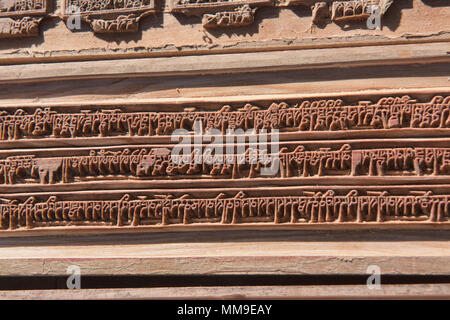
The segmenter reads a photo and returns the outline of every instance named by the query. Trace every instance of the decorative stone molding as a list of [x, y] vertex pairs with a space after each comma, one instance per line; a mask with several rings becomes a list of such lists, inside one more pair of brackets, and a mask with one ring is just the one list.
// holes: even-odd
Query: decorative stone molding
[[156, 12], [154, 0], [68, 0], [64, 0], [62, 7], [62, 18], [67, 21], [69, 19], [80, 19], [89, 23], [95, 33], [112, 33], [137, 32], [139, 27], [139, 23], [142, 18], [148, 15]]
[[[250, 179], [297, 178], [318, 177], [347, 179], [349, 181], [361, 182], [360, 177], [372, 176], [387, 177], [403, 177], [438, 176], [450, 178], [450, 148], [413, 147], [397, 148], [357, 149], [345, 144], [338, 148], [306, 148], [300, 144], [281, 145], [280, 152], [272, 153], [247, 147], [242, 154], [219, 154], [207, 149], [203, 153], [193, 150], [191, 154], [176, 156], [172, 154], [172, 146], [165, 148], [130, 148], [115, 150], [96, 150], [84, 151], [72, 150], [70, 155], [60, 157], [56, 156], [49, 157], [37, 154], [12, 156], [0, 160], [0, 185], [69, 184], [93, 181], [103, 181], [151, 180], [160, 181], [170, 177], [178, 180], [193, 179], [211, 181], [211, 179]], [[279, 169], [270, 174], [262, 174], [262, 168], [269, 168], [274, 165]]]
[[47, 0], [2, 0], [0, 3], [0, 38], [12, 38], [31, 37], [35, 37], [39, 35], [39, 25], [43, 18], [47, 15], [48, 9]]
[[342, 99], [329, 100], [301, 101], [297, 103], [272, 103], [268, 109], [249, 103], [238, 109], [227, 105], [215, 111], [147, 112], [129, 112], [100, 106], [96, 109], [79, 112], [58, 112], [48, 108], [43, 109], [37, 108], [30, 114], [21, 109], [11, 110], [0, 110], [0, 146], [2, 141], [43, 138], [56, 139], [65, 138], [110, 137], [123, 136], [169, 136], [177, 129], [184, 129], [194, 134], [194, 122], [199, 121], [204, 129], [217, 129], [225, 133], [229, 129], [257, 130], [255, 131], [278, 129], [281, 134], [296, 132], [301, 133], [327, 132], [331, 134], [341, 131], [373, 132], [380, 130], [420, 129], [429, 131], [438, 128], [444, 130], [450, 129], [450, 97], [436, 96], [427, 102], [419, 102], [407, 96], [381, 98], [378, 102], [362, 101], [356, 104], [345, 104]]

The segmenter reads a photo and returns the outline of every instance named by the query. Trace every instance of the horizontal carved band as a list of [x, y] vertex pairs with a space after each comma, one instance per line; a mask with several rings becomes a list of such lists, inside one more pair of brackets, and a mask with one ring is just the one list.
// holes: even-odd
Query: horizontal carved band
[[[311, 7], [312, 15], [312, 24], [326, 22], [331, 13], [332, 21], [366, 19], [370, 16], [371, 8], [375, 5], [383, 15], [391, 5], [393, 0], [377, 0], [343, 1], [326, 0], [322, 1], [298, 0], [279, 2], [271, 0], [232, 0], [228, 1], [222, 0], [217, 1], [209, 0], [170, 0], [169, 4], [171, 12], [180, 12], [191, 15], [203, 15], [203, 26], [207, 28], [247, 26], [254, 22], [254, 14], [259, 6], [275, 6], [298, 5]], [[70, 19], [69, 29], [81, 29], [81, 18], [89, 23], [95, 33], [107, 33], [134, 32], [138, 31], [140, 18], [157, 11], [154, 0], [62, 0], [60, 17], [66, 21]], [[26, 17], [30, 19], [34, 16], [46, 16], [48, 8], [46, 0], [5, 0], [0, 2], [0, 17], [7, 17], [5, 21], [0, 21], [0, 38], [38, 36], [38, 22], [33, 25], [33, 32], [23, 31], [24, 21], [19, 27], [17, 19]], [[8, 27], [16, 31], [6, 31]], [[78, 22], [73, 25], [74, 20], [78, 18]], [[30, 28], [29, 22], [26, 29]]]
[[212, 0], [171, 0], [171, 11], [178, 11], [183, 12], [189, 14], [194, 14], [197, 12], [203, 12], [212, 10], [216, 9], [217, 10], [227, 8], [233, 8], [240, 7], [245, 5], [249, 6], [268, 5], [272, 5], [272, 0], [229, 0], [231, 1], [224, 0], [220, 0], [216, 1]]
[[[171, 0], [171, 11], [180, 12], [190, 15], [203, 15], [203, 23], [204, 27], [222, 27], [241, 26], [248, 25], [254, 22], [253, 14], [259, 6], [305, 6], [310, 7], [312, 15], [312, 25], [327, 22], [330, 15], [332, 21], [367, 20], [372, 14], [376, 14], [380, 17], [383, 16], [391, 5], [394, 0], [361, 0], [355, 1], [351, 0], [347, 1], [323, 0], [322, 1], [300, 0], [277, 1], [267, 0], [235, 0], [227, 1], [221, 0], [217, 1], [211, 0]], [[247, 6], [248, 8], [245, 13], [237, 7]], [[233, 8], [237, 11], [228, 11]]]
[[241, 191], [233, 198], [226, 198], [221, 194], [212, 199], [190, 199], [188, 194], [176, 199], [171, 195], [155, 199], [131, 199], [130, 195], [126, 195], [119, 200], [103, 201], [59, 201], [55, 196], [51, 197], [45, 202], [37, 202], [34, 196], [23, 202], [12, 200], [0, 205], [1, 228], [8, 229], [42, 227], [87, 225], [96, 226], [121, 226], [158, 225], [200, 223], [232, 224], [247, 223], [327, 223], [401, 221], [413, 223], [426, 221], [433, 222], [449, 222], [450, 195], [434, 195], [430, 192], [424, 192], [420, 195], [390, 195], [386, 192], [372, 192], [372, 194], [360, 195], [354, 189], [346, 195], [337, 195], [331, 190], [324, 193], [318, 192], [301, 196], [279, 197], [248, 197]]
[[193, 134], [195, 121], [199, 121], [203, 130], [214, 129], [221, 130], [224, 135], [228, 129], [257, 130], [255, 131], [277, 129], [281, 132], [302, 132], [391, 129], [400, 128], [450, 128], [450, 98], [437, 96], [428, 103], [418, 103], [408, 97], [398, 98], [383, 98], [375, 104], [362, 102], [358, 105], [344, 106], [342, 100], [307, 101], [294, 105], [283, 103], [273, 103], [268, 109], [264, 110], [250, 104], [245, 105], [242, 109], [234, 111], [227, 105], [217, 112], [122, 112], [118, 109], [79, 113], [58, 113], [49, 109], [37, 109], [34, 114], [27, 114], [22, 110], [18, 110], [13, 114], [9, 114], [5, 111], [0, 111], [0, 140], [12, 140], [43, 137], [54, 138], [99, 137], [130, 136], [168, 136], [178, 129], [183, 129]]
[[0, 160], [0, 184], [61, 183], [118, 179], [140, 178], [144, 179], [170, 177], [181, 179], [192, 178], [202, 179], [221, 178], [255, 178], [327, 176], [415, 176], [430, 175], [434, 176], [450, 174], [450, 148], [393, 148], [352, 150], [348, 144], [337, 150], [326, 148], [308, 151], [302, 145], [298, 145], [292, 152], [285, 146], [277, 154], [266, 150], [247, 148], [242, 154], [228, 154], [216, 153], [213, 147], [209, 146], [202, 152], [197, 149], [188, 154], [173, 155], [173, 148], [144, 148], [126, 149], [119, 151], [91, 151], [89, 155], [81, 155], [47, 158], [37, 158], [33, 155], [15, 156]]

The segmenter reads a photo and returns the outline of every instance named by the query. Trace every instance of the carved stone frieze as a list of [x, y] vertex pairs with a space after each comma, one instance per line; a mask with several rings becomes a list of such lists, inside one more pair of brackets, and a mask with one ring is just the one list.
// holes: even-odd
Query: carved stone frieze
[[346, 194], [337, 194], [332, 190], [324, 192], [305, 192], [298, 196], [249, 196], [242, 192], [237, 193], [233, 198], [222, 193], [212, 198], [197, 198], [186, 194], [180, 197], [158, 195], [153, 197], [141, 196], [134, 198], [127, 194], [116, 200], [61, 200], [54, 196], [42, 201], [32, 196], [25, 200], [13, 199], [2, 199], [0, 206], [0, 229], [67, 226], [125, 226], [193, 224], [234, 224], [257, 223], [273, 224], [334, 223], [400, 222], [417, 223], [423, 222], [440, 223], [449, 223], [449, 215], [450, 199], [449, 195], [435, 195], [430, 191], [417, 192], [404, 195], [392, 195], [387, 192], [366, 192], [362, 194], [355, 190], [351, 190]]
[[[339, 1], [335, 0], [290, 0], [286, 1], [258, 0], [243, 1], [245, 0], [220, 1], [202, 0], [198, 1], [190, 0], [171, 0], [170, 8], [172, 12], [181, 12], [188, 15], [204, 15], [202, 20], [204, 28], [245, 26], [254, 22], [254, 14], [258, 7], [265, 6], [283, 7], [286, 6], [306, 6], [311, 8], [312, 19], [311, 20], [312, 26], [322, 23], [326, 23], [331, 16], [331, 21], [367, 20], [372, 14], [378, 14], [380, 17], [384, 15], [393, 2], [393, 0], [343, 0]], [[231, 12], [229, 9], [235, 9]]]
[[39, 36], [39, 25], [43, 18], [47, 15], [48, 9], [47, 0], [2, 0], [0, 3], [0, 38], [10, 38], [31, 37]]
[[[438, 95], [421, 102], [408, 96], [384, 97], [374, 102], [362, 99], [358, 102], [346, 103], [341, 99], [279, 102], [265, 102], [262, 107], [249, 102], [242, 107], [225, 105], [214, 111], [214, 106], [208, 105], [204, 111], [192, 106], [171, 108], [171, 112], [138, 106], [123, 110], [91, 106], [91, 110], [63, 107], [25, 110], [9, 107], [0, 112], [0, 143], [32, 143], [24, 149], [0, 150], [0, 229], [8, 230], [80, 226], [107, 227], [128, 227], [173, 225], [284, 224], [301, 226], [305, 224], [390, 224], [394, 225], [432, 223], [438, 225], [448, 224], [450, 205], [448, 187], [442, 185], [450, 181], [450, 144], [447, 139], [450, 127], [450, 97]], [[249, 139], [268, 131], [273, 137], [276, 129], [287, 134], [320, 131], [329, 133], [355, 131], [357, 139], [339, 138], [316, 141], [305, 139], [266, 140], [268, 144], [255, 146]], [[429, 138], [392, 140], [385, 136], [375, 139], [365, 139], [364, 134], [371, 131], [403, 130], [440, 130], [443, 139]], [[213, 129], [214, 135], [223, 139], [230, 128], [249, 135], [243, 140], [233, 137], [238, 144], [232, 150], [205, 142], [195, 145], [194, 140]], [[137, 144], [134, 137], [170, 137], [178, 128], [183, 130], [182, 140], [192, 142], [188, 149], [176, 150], [178, 140], [169, 143]], [[101, 139], [121, 137], [121, 145], [68, 147], [73, 141], [93, 138]], [[37, 144], [46, 139], [52, 142], [52, 149], [47, 149]], [[99, 189], [109, 190], [91, 194], [89, 190]], [[36, 188], [44, 194], [35, 194]], [[70, 143], [60, 141], [65, 137]], [[71, 191], [79, 191], [70, 197]]]
[[[319, 148], [315, 150], [307, 150], [301, 145], [296, 144], [282, 148], [277, 154], [247, 147], [242, 154], [215, 154], [213, 148], [205, 148], [203, 152], [195, 149], [189, 154], [174, 155], [172, 148], [129, 148], [116, 151], [102, 150], [98, 151], [92, 150], [86, 156], [77, 151], [75, 155], [59, 157], [51, 157], [32, 155], [11, 156], [0, 160], [0, 184], [69, 183], [107, 180], [150, 179], [165, 179], [169, 177], [179, 179], [210, 179], [214, 178], [233, 179], [252, 178], [333, 177], [347, 178], [366, 176], [408, 177], [415, 176], [450, 176], [450, 148], [390, 148], [353, 150], [347, 143], [337, 150], [329, 148]], [[264, 168], [277, 168], [271, 173], [265, 173]]]
[[155, 12], [155, 0], [68, 0], [64, 0], [63, 5], [63, 18], [73, 24], [74, 19], [80, 19], [89, 23], [95, 33], [110, 33], [137, 32], [139, 27], [139, 21], [144, 17]]
[[161, 112], [129, 112], [118, 109], [101, 109], [93, 112], [89, 110], [78, 113], [61, 113], [48, 108], [43, 109], [37, 108], [32, 115], [19, 108], [14, 111], [0, 110], [0, 141], [27, 139], [48, 138], [54, 139], [65, 138], [135, 136], [169, 136], [177, 129], [184, 129], [189, 135], [195, 132], [194, 124], [200, 121], [202, 130], [216, 129], [225, 134], [226, 130], [232, 129], [253, 130], [257, 133], [265, 130], [269, 131], [276, 129], [282, 132], [296, 132], [301, 133], [319, 132], [362, 131], [367, 132], [379, 130], [416, 129], [431, 130], [436, 128], [443, 129], [450, 129], [450, 97], [436, 96], [428, 102], [418, 102], [407, 96], [400, 98], [389, 97], [380, 99], [377, 103], [362, 101], [355, 105], [347, 105], [341, 100], [328, 100], [302, 101], [298, 103], [272, 103], [267, 109], [250, 104], [234, 109], [229, 106], [224, 106], [217, 112], [207, 111]]

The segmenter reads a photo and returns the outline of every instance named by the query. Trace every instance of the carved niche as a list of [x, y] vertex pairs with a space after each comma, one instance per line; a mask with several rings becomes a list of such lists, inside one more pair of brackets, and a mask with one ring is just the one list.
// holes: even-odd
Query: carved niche
[[0, 0], [0, 38], [11, 38], [34, 37], [39, 35], [39, 25], [43, 18], [47, 15], [48, 9], [48, 5], [47, 0]]
[[137, 32], [139, 27], [140, 20], [147, 15], [155, 13], [155, 0], [64, 0], [62, 4], [62, 18], [67, 21], [72, 18], [71, 23], [78, 18], [90, 24], [95, 33], [112, 33]]

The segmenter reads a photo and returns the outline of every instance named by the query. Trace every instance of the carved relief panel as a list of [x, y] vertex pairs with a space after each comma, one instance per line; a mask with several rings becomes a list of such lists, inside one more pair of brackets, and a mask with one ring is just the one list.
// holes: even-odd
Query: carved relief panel
[[[403, 148], [352, 149], [347, 143], [335, 151], [330, 148], [315, 148], [315, 150], [305, 150], [304, 146], [295, 143], [282, 147], [278, 153], [271, 153], [260, 149], [244, 148], [243, 153], [235, 154], [225, 154], [215, 153], [213, 148], [205, 147], [203, 151], [195, 149], [189, 154], [175, 156], [173, 148], [152, 147], [144, 148], [140, 147], [93, 150], [88, 151], [84, 149], [67, 151], [65, 156], [50, 156], [36, 152], [30, 155], [9, 156], [0, 160], [0, 190], [12, 189], [4, 185], [51, 184], [69, 184], [93, 181], [130, 180], [146, 180], [165, 181], [169, 178], [180, 182], [185, 179], [204, 179], [214, 184], [213, 178], [232, 179], [245, 179], [258, 178], [262, 179], [285, 178], [301, 178], [299, 182], [309, 177], [340, 177], [341, 183], [345, 177], [349, 181], [353, 180], [357, 183], [362, 180], [357, 177], [385, 177], [386, 183], [393, 177], [405, 177], [436, 176], [446, 177], [450, 182], [450, 148], [409, 147]], [[277, 167], [272, 174], [261, 173], [269, 166]]]
[[322, 1], [306, 0], [279, 1], [267, 0], [216, 1], [204, 0], [199, 1], [187, 0], [171, 0], [170, 5], [171, 12], [181, 12], [188, 15], [193, 15], [202, 16], [202, 23], [205, 28], [228, 27], [241, 27], [249, 25], [254, 22], [254, 14], [259, 7], [264, 6], [284, 7], [289, 6], [305, 6], [311, 8], [311, 26], [321, 23], [327, 23], [331, 17], [331, 21], [340, 21], [367, 20], [371, 15], [380, 17], [384, 15], [394, 1], [392, 0], [345, 0], [341, 1], [331, 0]]
[[62, 4], [63, 18], [66, 20], [70, 18], [79, 17], [90, 24], [95, 33], [108, 33], [131, 32], [137, 32], [139, 27], [139, 21], [144, 17], [155, 12], [155, 0], [64, 0]]
[[0, 38], [9, 38], [32, 37], [39, 35], [39, 24], [46, 15], [49, 10], [48, 1], [46, 0], [2, 0], [0, 3]]
[[[358, 20], [367, 20], [373, 12], [379, 16], [384, 15], [394, 0], [366, 0], [356, 1], [352, 0], [344, 1], [329, 0], [323, 1], [297, 0], [281, 2], [270, 0], [246, 0], [218, 1], [202, 0], [198, 1], [186, 0], [168, 0], [169, 11], [173, 13], [179, 12], [188, 15], [202, 16], [202, 23], [204, 28], [233, 27], [242, 27], [250, 25], [255, 22], [255, 11], [262, 6], [280, 7], [293, 6], [305, 6], [311, 8], [311, 27], [322, 23]], [[90, 24], [94, 33], [110, 33], [137, 32], [139, 27], [139, 21], [146, 16], [156, 12], [155, 0], [61, 0], [61, 18], [65, 20], [69, 28], [73, 28], [74, 19], [80, 19]], [[37, 36], [39, 32], [39, 24], [48, 11], [48, 0], [1, 0], [0, 5], [0, 37], [4, 38], [13, 37], [28, 37]], [[57, 6], [56, 2], [51, 2], [53, 7]]]
[[50, 108], [36, 108], [31, 113], [22, 109], [8, 110], [0, 110], [0, 144], [4, 141], [27, 140], [39, 137], [52, 139], [101, 137], [102, 139], [131, 136], [142, 137], [169, 137], [177, 129], [186, 130], [190, 135], [195, 133], [194, 123], [199, 122], [201, 130], [206, 131], [212, 129], [220, 130], [224, 135], [227, 130], [241, 129], [246, 130], [255, 130], [255, 133], [277, 129], [282, 134], [295, 134], [300, 138], [324, 132], [329, 136], [341, 132], [371, 133], [375, 134], [381, 130], [388, 130], [393, 133], [421, 131], [425, 134], [430, 134], [432, 130], [437, 129], [447, 133], [450, 128], [450, 97], [437, 96], [426, 102], [419, 102], [407, 96], [393, 98], [391, 97], [382, 98], [378, 102], [362, 101], [356, 104], [345, 104], [341, 99], [331, 100], [301, 101], [297, 103], [274, 102], [268, 108], [249, 103], [239, 107], [223, 106], [216, 112], [196, 110], [173, 112], [128, 112], [119, 108], [100, 107], [96, 109], [87, 109], [80, 112], [55, 111]]
[[[0, 227], [3, 231], [23, 229], [66, 227], [156, 227], [178, 225], [290, 225], [294, 226], [336, 224], [358, 225], [379, 224], [396, 226], [408, 224], [425, 225], [445, 225], [449, 223], [450, 143], [450, 96], [439, 95], [423, 101], [406, 96], [380, 98], [375, 102], [365, 100], [349, 103], [336, 99], [278, 102], [266, 102], [265, 106], [251, 101], [241, 106], [217, 106], [216, 111], [191, 106], [177, 107], [171, 111], [156, 111], [150, 106], [143, 106], [148, 111], [136, 111], [137, 106], [106, 109], [102, 106], [92, 106], [86, 110], [71, 107], [22, 109], [11, 107], [0, 110]], [[213, 129], [217, 137], [226, 137], [228, 130], [249, 130], [255, 138], [267, 133], [270, 138], [264, 150], [245, 140], [234, 146], [233, 152], [203, 143], [185, 152], [175, 153], [176, 141], [167, 139], [177, 130], [184, 130], [180, 137], [189, 142]], [[437, 138], [408, 139], [417, 130], [424, 133], [440, 130]], [[314, 132], [326, 132], [326, 139], [303, 136]], [[354, 132], [356, 139], [332, 135], [341, 132]], [[403, 133], [400, 139], [387, 139], [386, 133], [398, 132]], [[368, 139], [366, 135], [373, 132], [386, 132]], [[106, 142], [106, 147], [94, 146], [96, 141]], [[145, 138], [148, 144], [140, 144], [136, 138]], [[270, 140], [279, 132], [279, 140]], [[20, 142], [25, 148], [16, 148]], [[232, 140], [238, 142], [238, 134]]]
[[181, 12], [187, 15], [193, 15], [202, 16], [202, 23], [205, 28], [228, 27], [248, 26], [254, 22], [254, 14], [259, 6], [271, 5], [272, 0], [247, 0], [217, 1], [203, 0], [199, 1], [185, 0], [171, 0], [170, 5], [170, 10], [173, 12]]

